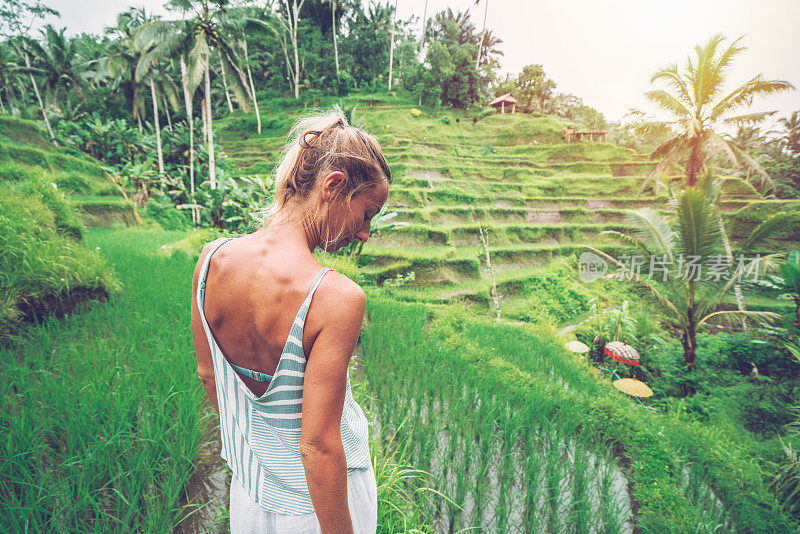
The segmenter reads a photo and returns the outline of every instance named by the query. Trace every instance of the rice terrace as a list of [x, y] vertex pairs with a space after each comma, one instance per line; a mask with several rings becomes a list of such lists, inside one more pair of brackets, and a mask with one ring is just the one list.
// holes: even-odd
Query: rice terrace
[[[386, 203], [369, 204], [365, 238], [312, 249], [313, 259], [352, 281], [367, 298], [343, 385], [367, 419], [368, 450], [377, 488], [377, 533], [800, 533], [800, 72], [790, 56], [800, 43], [782, 20], [800, 20], [800, 7], [786, 0], [761, 11], [741, 2], [709, 2], [719, 19], [687, 20], [684, 34], [666, 23], [691, 17], [695, 4], [612, 1], [603, 9], [615, 12], [587, 27], [595, 2], [539, 6], [486, 0], [161, 0], [130, 6], [127, 1], [0, 0], [0, 532], [236, 532], [237, 510], [231, 505], [237, 445], [227, 431], [221, 377], [211, 395], [203, 378], [202, 336], [192, 331], [206, 245], [220, 238], [255, 239], [287, 190], [304, 198], [299, 155], [288, 184], [277, 182], [288, 146], [313, 149], [325, 130], [302, 133], [292, 142], [299, 119], [329, 112], [342, 132], [373, 135], [391, 172]], [[624, 42], [629, 57], [613, 57], [615, 74], [577, 84], [615, 44], [593, 36], [617, 34], [612, 21], [647, 26], [652, 44]], [[322, 532], [335, 532], [303, 448], [307, 487]], [[321, 199], [336, 166], [311, 173]], [[311, 304], [306, 328], [324, 321]]]

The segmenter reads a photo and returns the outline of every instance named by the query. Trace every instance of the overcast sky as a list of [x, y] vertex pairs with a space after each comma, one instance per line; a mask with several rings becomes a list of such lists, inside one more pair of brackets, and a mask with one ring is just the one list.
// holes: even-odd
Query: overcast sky
[[[635, 0], [489, 0], [487, 26], [503, 40], [502, 71], [516, 74], [526, 64], [539, 63], [557, 84], [557, 91], [572, 93], [603, 113], [608, 121], [618, 120], [632, 107], [652, 113], [656, 110], [642, 95], [653, 87], [648, 80], [655, 71], [671, 62], [683, 66], [694, 46], [705, 42], [717, 32], [731, 39], [747, 34], [741, 42], [749, 48], [738, 57], [731, 71], [731, 89], [760, 72], [770, 79], [787, 80], [800, 89], [800, 61], [797, 56], [800, 46], [800, 1], [796, 0]], [[66, 26], [69, 34], [84, 32], [98, 33], [115, 21], [116, 14], [130, 5], [143, 6], [155, 14], [165, 14], [162, 0], [46, 0], [46, 4], [61, 12], [60, 20], [51, 21], [57, 26]], [[751, 111], [778, 110], [777, 116], [785, 116], [800, 108], [800, 91], [795, 90], [755, 101]], [[455, 11], [470, 9], [476, 27], [482, 24], [484, 3], [474, 7], [474, 0], [428, 0], [428, 16], [449, 6]], [[413, 15], [421, 19], [426, 0], [397, 0], [399, 17], [406, 19]]]

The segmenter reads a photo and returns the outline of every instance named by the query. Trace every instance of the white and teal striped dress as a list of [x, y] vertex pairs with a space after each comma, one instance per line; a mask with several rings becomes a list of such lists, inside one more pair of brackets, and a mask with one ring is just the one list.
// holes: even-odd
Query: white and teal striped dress
[[[300, 438], [304, 373], [306, 360], [302, 344], [305, 319], [314, 293], [325, 273], [331, 269], [323, 267], [316, 276], [306, 298], [296, 316], [272, 380], [264, 394], [258, 397], [247, 387], [231, 366], [216, 343], [204, 314], [204, 301], [206, 281], [212, 254], [227, 240], [218, 244], [205, 259], [201, 269], [196, 299], [199, 311], [212, 355], [220, 417], [221, 456], [229, 465], [251, 497], [264, 510], [280, 514], [297, 515], [314, 512], [300, 455]], [[353, 398], [348, 375], [340, 431], [349, 471], [370, 468], [367, 420], [362, 410]]]

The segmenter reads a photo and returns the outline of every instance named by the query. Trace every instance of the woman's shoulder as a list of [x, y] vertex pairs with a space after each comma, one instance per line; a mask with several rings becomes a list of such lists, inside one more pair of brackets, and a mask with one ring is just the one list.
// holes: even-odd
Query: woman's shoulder
[[315, 294], [314, 299], [318, 301], [318, 308], [322, 308], [333, 313], [363, 313], [366, 301], [366, 295], [362, 287], [345, 275], [334, 270], [331, 270], [325, 274]]
[[195, 271], [195, 279], [199, 274], [205, 259], [219, 244], [231, 238], [221, 237], [205, 244], [201, 250], [196, 264]]
[[324, 276], [323, 281], [318, 289], [329, 295], [338, 299], [353, 299], [358, 300], [366, 296], [362, 287], [347, 276], [335, 270], [331, 269]]

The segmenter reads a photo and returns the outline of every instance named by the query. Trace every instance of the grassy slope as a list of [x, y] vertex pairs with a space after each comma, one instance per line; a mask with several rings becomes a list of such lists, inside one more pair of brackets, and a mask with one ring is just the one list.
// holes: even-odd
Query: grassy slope
[[41, 175], [54, 184], [65, 193], [72, 204], [82, 215], [87, 226], [105, 226], [118, 222], [129, 224], [134, 222], [131, 204], [120, 197], [117, 189], [109, 180], [98, 162], [88, 156], [77, 151], [57, 147], [46, 137], [46, 133], [34, 122], [0, 114], [0, 181], [7, 179], [9, 175], [24, 172], [31, 172]]
[[44, 137], [35, 123], [0, 115], [0, 235], [0, 341], [6, 341], [25, 322], [37, 320], [48, 315], [65, 315], [87, 299], [104, 298], [118, 285], [102, 257], [84, 246], [81, 240], [84, 229], [82, 221], [56, 184], [68, 182], [99, 183], [101, 171], [99, 165], [86, 156], [76, 157], [56, 148]]

